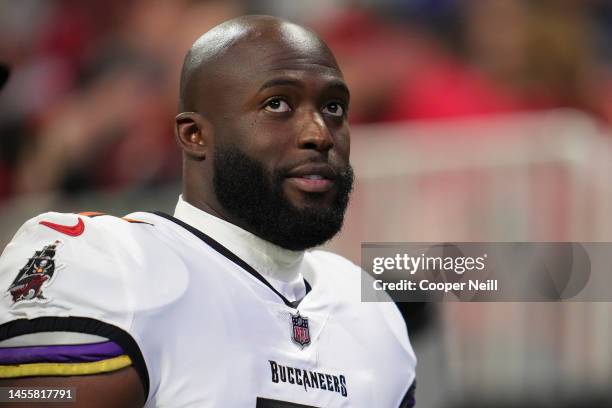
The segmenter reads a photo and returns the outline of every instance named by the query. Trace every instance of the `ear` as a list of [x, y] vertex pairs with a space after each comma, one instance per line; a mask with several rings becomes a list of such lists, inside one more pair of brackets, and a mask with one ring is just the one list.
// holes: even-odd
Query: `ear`
[[208, 153], [210, 153], [212, 133], [212, 125], [201, 115], [195, 112], [182, 112], [175, 117], [175, 135], [178, 143], [186, 155], [196, 160], [205, 160]]

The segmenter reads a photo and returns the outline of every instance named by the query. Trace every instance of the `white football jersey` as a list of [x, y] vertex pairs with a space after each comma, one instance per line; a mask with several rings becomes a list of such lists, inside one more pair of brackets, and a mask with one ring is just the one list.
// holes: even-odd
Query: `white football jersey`
[[[323, 251], [307, 251], [303, 258], [312, 273], [304, 276], [308, 293], [299, 303], [289, 301], [247, 263], [203, 232], [165, 214], [140, 212], [121, 218], [106, 215], [47, 213], [29, 220], [19, 231], [0, 257], [0, 377], [30, 375], [69, 375], [105, 372], [131, 365], [137, 369], [147, 394], [146, 407], [409, 407], [414, 405], [415, 358], [402, 317], [392, 302], [360, 303], [361, 269], [342, 257]], [[37, 359], [28, 348], [26, 360], [18, 360], [17, 338], [27, 339], [29, 348], [38, 337]], [[73, 333], [69, 344], [48, 343], [49, 333]], [[25, 371], [14, 371], [15, 360]], [[64, 359], [67, 354], [76, 356], [74, 361]], [[64, 360], [56, 360], [60, 347]], [[71, 364], [70, 368], [63, 371], [62, 364]], [[77, 334], [83, 333], [81, 345]]]

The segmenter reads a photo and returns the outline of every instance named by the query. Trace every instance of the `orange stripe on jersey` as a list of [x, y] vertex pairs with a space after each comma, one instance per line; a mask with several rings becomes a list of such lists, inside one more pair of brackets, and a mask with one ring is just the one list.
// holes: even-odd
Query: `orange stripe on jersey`
[[106, 215], [105, 213], [97, 212], [82, 212], [78, 214], [81, 215], [86, 216], [91, 218], [99, 216]]
[[125, 217], [122, 217], [122, 219], [130, 223], [145, 224], [147, 224], [153, 226], [151, 223], [139, 220], [129, 218]]

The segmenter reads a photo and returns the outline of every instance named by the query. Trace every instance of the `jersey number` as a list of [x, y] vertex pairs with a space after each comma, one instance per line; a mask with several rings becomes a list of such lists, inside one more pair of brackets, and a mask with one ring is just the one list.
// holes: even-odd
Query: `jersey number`
[[309, 405], [305, 405], [282, 401], [258, 397], [257, 400], [256, 408], [318, 408]]

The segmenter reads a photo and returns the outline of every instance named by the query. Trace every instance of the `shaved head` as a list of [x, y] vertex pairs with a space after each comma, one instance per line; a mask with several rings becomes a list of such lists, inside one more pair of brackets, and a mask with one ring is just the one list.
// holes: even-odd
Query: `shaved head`
[[313, 32], [286, 20], [271, 16], [261, 15], [248, 15], [238, 17], [224, 22], [212, 28], [195, 41], [185, 57], [181, 74], [179, 107], [179, 111], [199, 111], [199, 99], [206, 99], [208, 94], [207, 89], [219, 80], [233, 65], [232, 61], [239, 59], [238, 65], [255, 65], [261, 57], [265, 58], [264, 53], [274, 49], [281, 45], [307, 53], [315, 51], [322, 52], [337, 68], [337, 63], [333, 55], [325, 43]]
[[321, 244], [331, 238], [340, 230], [353, 182], [352, 170], [349, 163], [350, 137], [348, 118], [349, 92], [335, 58], [327, 46], [311, 31], [295, 24], [275, 17], [254, 15], [239, 17], [220, 24], [204, 34], [192, 46], [185, 57], [181, 78], [179, 113], [176, 118], [175, 134], [183, 152], [183, 198], [191, 204], [286, 249], [301, 250]]

